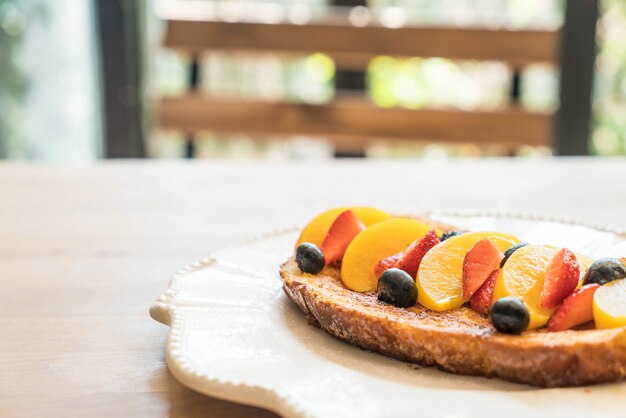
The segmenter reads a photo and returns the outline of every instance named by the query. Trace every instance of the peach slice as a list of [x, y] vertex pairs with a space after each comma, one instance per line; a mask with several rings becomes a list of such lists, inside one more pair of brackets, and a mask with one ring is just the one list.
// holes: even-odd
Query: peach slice
[[[541, 306], [541, 295], [544, 285], [547, 265], [559, 249], [554, 247], [538, 245], [529, 245], [519, 249], [513, 253], [504, 265], [494, 287], [493, 302], [505, 296], [517, 297], [524, 301], [529, 311], [530, 319], [528, 330], [546, 325], [556, 308], [545, 308]], [[580, 267], [579, 284], [589, 265], [590, 258], [576, 254]]]
[[377, 278], [373, 270], [379, 261], [389, 256], [403, 251], [413, 242], [423, 237], [431, 230], [431, 226], [413, 219], [395, 218], [374, 224], [356, 236], [349, 245], [344, 256], [341, 269], [341, 278], [345, 286], [353, 291], [364, 292], [375, 291], [377, 286]]
[[369, 207], [340, 207], [328, 210], [318, 215], [309, 222], [302, 231], [295, 247], [304, 242], [310, 242], [320, 247], [325, 239], [332, 224], [339, 215], [347, 210], [352, 210], [362, 222], [367, 226], [392, 218], [390, 214], [377, 209]]
[[475, 244], [484, 238], [488, 238], [500, 251], [504, 251], [513, 245], [520, 242], [518, 238], [509, 234], [494, 232], [471, 232], [455, 236], [446, 240], [432, 248], [423, 258], [417, 275], [418, 297], [418, 302], [430, 310], [443, 311], [459, 307], [464, 303], [462, 282], [464, 257]]
[[580, 268], [580, 276], [576, 290], [580, 289], [583, 286], [584, 276], [586, 272], [591, 265], [595, 260], [585, 255], [581, 254], [577, 252], [573, 252], [579, 264]]
[[601, 329], [622, 327], [626, 326], [626, 279], [618, 279], [610, 282], [600, 287], [595, 293], [593, 300], [593, 316], [596, 327]]

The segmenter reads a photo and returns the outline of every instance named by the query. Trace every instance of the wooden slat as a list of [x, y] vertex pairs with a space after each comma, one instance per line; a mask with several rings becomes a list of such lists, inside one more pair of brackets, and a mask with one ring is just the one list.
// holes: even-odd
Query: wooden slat
[[403, 56], [444, 57], [455, 59], [493, 60], [509, 62], [513, 65], [521, 65], [533, 62], [554, 62], [557, 56], [558, 32], [548, 31], [516, 31], [469, 28], [404, 27], [394, 29], [373, 25], [362, 27], [352, 26], [348, 23], [311, 23], [304, 25], [285, 23], [272, 24], [249, 22], [237, 22], [170, 20], [167, 27], [165, 46], [196, 52], [203, 50], [252, 51], [269, 51], [296, 54], [322, 52], [341, 60], [363, 65], [371, 58], [378, 55]]
[[157, 124], [164, 128], [181, 130], [189, 133], [204, 130], [219, 132], [243, 132], [257, 134], [272, 134], [285, 135], [300, 134], [317, 136], [404, 139], [422, 139], [435, 141], [539, 145], [549, 145], [551, 129], [551, 114], [531, 113], [516, 109], [487, 112], [469, 112], [453, 110], [415, 110], [399, 108], [380, 108], [366, 102], [340, 101], [325, 105], [315, 105], [288, 103], [250, 102], [210, 99], [195, 95], [162, 99], [157, 109]]

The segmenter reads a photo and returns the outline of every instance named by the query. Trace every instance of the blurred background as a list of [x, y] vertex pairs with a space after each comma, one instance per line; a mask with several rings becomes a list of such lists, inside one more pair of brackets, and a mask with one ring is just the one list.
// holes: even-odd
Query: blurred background
[[626, 145], [626, 3], [622, 0], [260, 0], [254, 1], [154, 0], [0, 0], [0, 159], [82, 163], [101, 158], [238, 158], [315, 159], [341, 157], [396, 158], [412, 157], [429, 158], [497, 156], [596, 155], [625, 155]]

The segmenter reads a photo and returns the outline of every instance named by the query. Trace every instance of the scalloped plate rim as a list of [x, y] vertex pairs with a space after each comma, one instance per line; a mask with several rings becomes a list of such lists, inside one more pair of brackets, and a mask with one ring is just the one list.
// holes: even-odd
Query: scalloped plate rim
[[[218, 261], [211, 255], [182, 268], [171, 276], [167, 290], [152, 304], [149, 310], [150, 316], [155, 320], [170, 327], [168, 338], [166, 344], [166, 360], [169, 370], [179, 382], [198, 392], [225, 400], [267, 409], [286, 417], [303, 417], [307, 415], [290, 396], [288, 392], [272, 387], [266, 387], [222, 379], [196, 371], [179, 352], [180, 334], [182, 330], [181, 322], [177, 320], [177, 307], [170, 302], [179, 290], [176, 282], [188, 274], [214, 265]], [[603, 232], [608, 232], [626, 240], [626, 230], [612, 225], [585, 221], [577, 219], [528, 213], [492, 210], [454, 209], [433, 209], [413, 215], [427, 216], [442, 216], [488, 218], [510, 218], [516, 220], [544, 221], [585, 227]], [[297, 232], [301, 227], [293, 226], [274, 230], [225, 247], [219, 250], [236, 249], [257, 242], [284, 234]]]

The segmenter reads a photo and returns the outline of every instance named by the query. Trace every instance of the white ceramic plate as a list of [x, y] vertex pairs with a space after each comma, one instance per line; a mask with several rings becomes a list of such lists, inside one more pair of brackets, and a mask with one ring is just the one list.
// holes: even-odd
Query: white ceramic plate
[[[169, 288], [151, 307], [152, 318], [171, 326], [166, 352], [168, 366], [178, 380], [201, 393], [233, 401], [267, 408], [287, 417], [450, 417], [570, 417], [581, 416], [624, 417], [626, 404], [626, 382], [568, 389], [543, 389], [492, 379], [454, 375], [431, 368], [422, 368], [364, 351], [335, 339], [320, 329], [307, 325], [304, 314], [284, 296], [278, 274], [279, 265], [291, 254], [298, 232], [296, 228], [274, 233], [216, 253], [212, 256], [180, 271], [172, 278]], [[626, 255], [626, 233], [610, 227], [516, 215], [432, 212], [432, 218], [472, 230], [496, 230], [517, 234], [523, 241], [567, 247], [593, 257]]]

